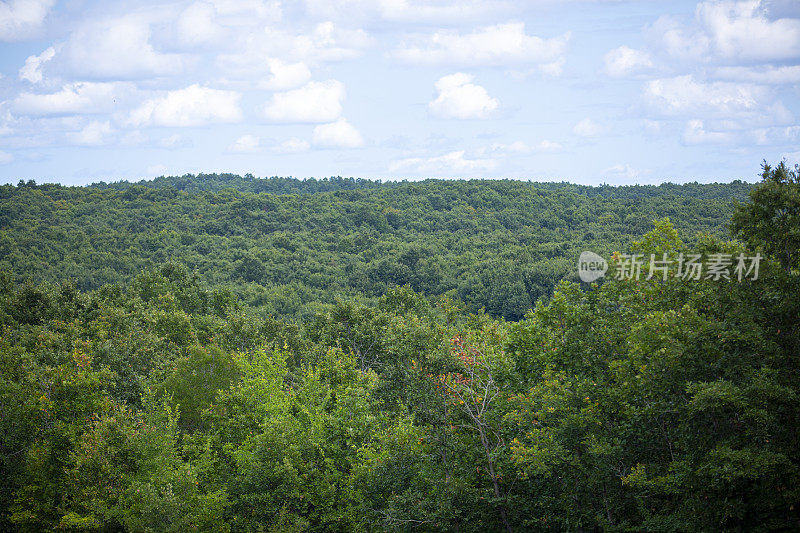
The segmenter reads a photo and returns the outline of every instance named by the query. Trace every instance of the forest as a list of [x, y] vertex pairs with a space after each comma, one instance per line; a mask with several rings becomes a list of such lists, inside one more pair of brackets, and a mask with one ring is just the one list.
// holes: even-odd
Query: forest
[[[617, 187], [487, 180], [384, 183], [340, 178], [309, 180], [227, 175], [192, 175], [78, 187], [23, 182], [0, 189], [0, 531], [298, 532], [307, 531], [787, 531], [800, 529], [800, 170], [764, 163], [760, 182]], [[615, 275], [627, 253], [675, 261], [690, 255], [763, 256], [757, 276], [711, 278], [656, 274], [646, 260], [637, 280]], [[577, 277], [578, 255], [592, 250], [609, 260], [607, 276], [588, 284]]]
[[200, 175], [157, 179], [150, 182], [99, 184], [89, 187], [25, 184], [0, 186], [0, 270], [8, 271], [16, 282], [73, 280], [80, 291], [93, 291], [106, 285], [130, 283], [140, 273], [175, 261], [197, 275], [205, 287], [230, 290], [244, 305], [265, 316], [307, 321], [338, 297], [361, 300], [372, 305], [391, 287], [407, 285], [427, 295], [450, 294], [476, 312], [483, 308], [491, 315], [518, 322], [541, 298], [549, 298], [558, 282], [574, 275], [576, 258], [585, 249], [608, 255], [651, 229], [653, 220], [669, 217], [683, 239], [694, 240], [698, 232], [723, 235], [735, 201], [744, 201], [752, 185], [745, 183], [611, 187], [511, 181], [470, 181], [378, 182], [348, 179], [305, 180], [226, 175]]

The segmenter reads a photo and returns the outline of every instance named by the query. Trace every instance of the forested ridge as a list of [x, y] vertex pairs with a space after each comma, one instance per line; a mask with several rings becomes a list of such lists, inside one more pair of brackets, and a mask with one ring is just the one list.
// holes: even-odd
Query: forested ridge
[[[25, 184], [0, 187], [0, 530], [19, 531], [767, 531], [800, 529], [800, 182], [797, 169], [765, 165], [760, 183], [607, 187], [491, 181], [376, 184], [342, 179], [310, 181], [207, 175], [85, 187]], [[758, 276], [720, 279], [649, 275], [646, 263], [638, 280], [614, 277], [621, 255], [628, 252], [673, 260], [692, 254], [762, 255]], [[589, 285], [576, 280], [577, 256], [591, 249], [610, 259], [608, 276]]]
[[577, 255], [588, 248], [604, 255], [620, 249], [650, 229], [653, 220], [669, 217], [685, 240], [693, 241], [699, 231], [722, 236], [736, 200], [743, 201], [752, 185], [745, 183], [610, 187], [511, 181], [470, 181], [378, 182], [338, 178], [312, 180], [226, 175], [201, 175], [161, 178], [136, 184], [122, 183], [78, 187], [26, 184], [0, 186], [0, 269], [9, 270], [17, 282], [73, 279], [81, 290], [93, 290], [110, 283], [129, 283], [138, 273], [172, 260], [183, 264], [211, 286], [229, 288], [247, 305], [274, 316], [309, 319], [322, 303], [334, 303], [336, 296], [377, 298], [392, 286], [409, 284], [414, 290], [435, 296], [451, 291], [474, 311], [483, 307], [491, 314], [518, 321], [541, 297], [548, 297], [559, 280], [573, 275]]

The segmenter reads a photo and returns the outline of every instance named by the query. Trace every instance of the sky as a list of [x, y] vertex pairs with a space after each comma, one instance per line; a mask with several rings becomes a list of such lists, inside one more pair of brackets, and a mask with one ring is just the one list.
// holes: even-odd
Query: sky
[[757, 180], [762, 160], [800, 162], [800, 3], [796, 0], [747, 1], [503, 0], [195, 0], [177, 2], [62, 0], [0, 0], [0, 184], [29, 180], [73, 185], [205, 172], [306, 177], [349, 176], [373, 179], [504, 178], [589, 184], [654, 184], [666, 182]]

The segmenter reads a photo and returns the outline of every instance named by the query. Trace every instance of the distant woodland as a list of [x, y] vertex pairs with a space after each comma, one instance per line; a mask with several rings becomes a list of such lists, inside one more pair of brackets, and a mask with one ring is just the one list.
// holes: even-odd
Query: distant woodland
[[337, 297], [376, 299], [393, 286], [409, 285], [413, 290], [430, 295], [449, 294], [476, 310], [517, 321], [542, 298], [548, 298], [559, 280], [574, 278], [577, 257], [584, 249], [610, 255], [651, 229], [654, 220], [668, 217], [685, 240], [694, 241], [698, 233], [725, 236], [735, 200], [744, 201], [752, 185], [746, 183], [611, 187], [590, 187], [567, 184], [508, 181], [467, 181], [381, 182], [336, 178], [322, 180], [260, 179], [230, 175], [199, 175], [156, 179], [150, 182], [103, 184], [87, 187], [24, 184], [0, 186], [0, 269], [10, 272], [15, 282], [73, 280], [79, 290], [93, 290], [109, 284], [129, 283], [140, 273], [168, 262], [180, 263], [208, 287], [230, 290], [247, 306], [276, 317], [309, 319], [322, 303], [333, 303]]

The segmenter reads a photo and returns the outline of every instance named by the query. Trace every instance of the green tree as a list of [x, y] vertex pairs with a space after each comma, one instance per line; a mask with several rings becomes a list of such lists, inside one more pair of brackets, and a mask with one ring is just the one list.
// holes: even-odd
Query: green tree
[[764, 161], [763, 165], [762, 180], [749, 194], [750, 199], [748, 203], [737, 206], [731, 221], [731, 227], [734, 233], [745, 241], [750, 247], [762, 249], [768, 254], [776, 258], [787, 271], [798, 268], [800, 259], [800, 165], [791, 170], [783, 160], [774, 169]]

